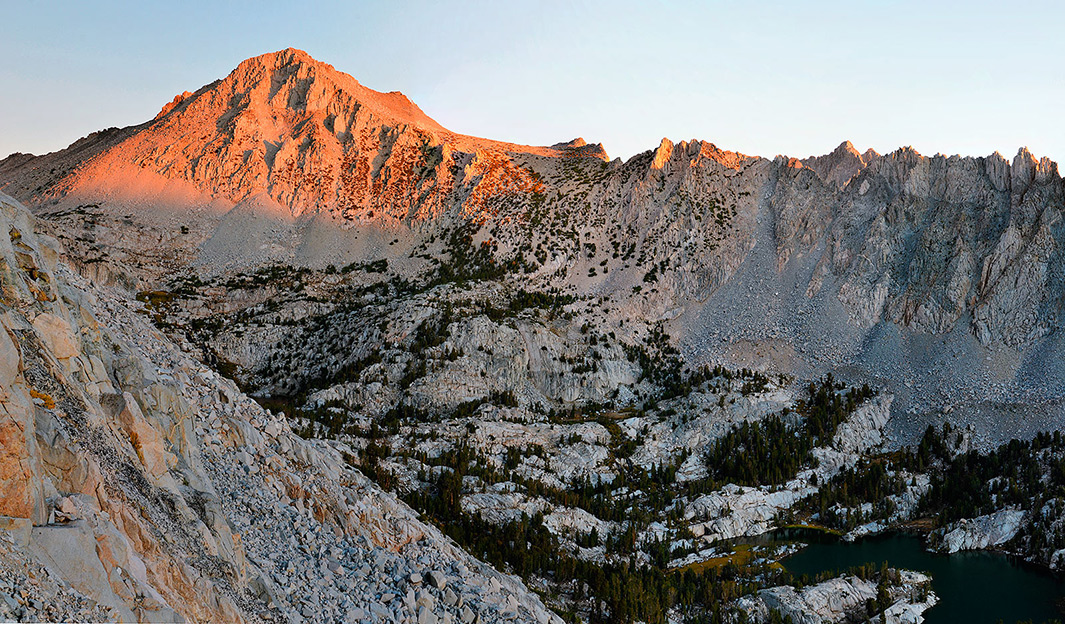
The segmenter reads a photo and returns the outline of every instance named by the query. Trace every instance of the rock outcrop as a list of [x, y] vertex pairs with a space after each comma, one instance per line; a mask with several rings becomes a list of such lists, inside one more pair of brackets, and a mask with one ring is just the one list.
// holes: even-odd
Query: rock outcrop
[[[755, 622], [768, 622], [770, 609], [798, 624], [826, 624], [840, 622], [865, 621], [869, 616], [866, 605], [877, 598], [877, 583], [851, 576], [835, 578], [797, 590], [790, 586], [782, 586], [761, 590], [752, 596], [741, 598], [738, 602], [742, 610]], [[935, 605], [938, 599], [928, 588], [931, 579], [924, 574], [908, 571], [900, 571], [899, 585], [890, 590], [891, 604], [871, 620], [894, 624], [918, 624], [924, 621], [923, 612]]]
[[1020, 530], [1027, 515], [1025, 511], [1014, 509], [1004, 509], [994, 513], [969, 519], [963, 519], [930, 536], [932, 542], [937, 545], [938, 550], [948, 553], [954, 553], [967, 550], [978, 550], [990, 548], [1004, 544], [1014, 538]]
[[804, 469], [780, 487], [754, 487], [729, 484], [719, 490], [699, 497], [689, 503], [685, 510], [685, 520], [690, 522], [694, 535], [709, 544], [722, 540], [765, 533], [778, 525], [778, 516], [806, 498], [818, 493], [818, 484], [826, 483], [843, 469], [852, 467], [867, 452], [880, 446], [883, 436], [883, 429], [888, 419], [892, 396], [882, 396], [858, 408], [852, 416], [839, 427], [830, 446], [816, 448], [813, 452], [816, 467]]

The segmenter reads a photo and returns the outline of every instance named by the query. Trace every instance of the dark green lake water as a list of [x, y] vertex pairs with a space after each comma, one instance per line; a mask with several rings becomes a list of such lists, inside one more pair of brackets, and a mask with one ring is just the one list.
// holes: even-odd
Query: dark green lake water
[[893, 567], [922, 571], [931, 574], [933, 589], [941, 601], [925, 613], [927, 624], [984, 623], [1031, 621], [1038, 623], [1056, 619], [1064, 621], [1065, 587], [1063, 580], [1035, 567], [1020, 564], [1005, 555], [985, 552], [971, 552], [948, 555], [940, 555], [926, 552], [921, 538], [907, 535], [891, 535], [867, 538], [850, 544], [832, 537], [816, 540], [803, 550], [782, 562], [791, 573], [814, 575], [823, 571], [839, 571], [866, 563], [880, 564], [885, 561]]

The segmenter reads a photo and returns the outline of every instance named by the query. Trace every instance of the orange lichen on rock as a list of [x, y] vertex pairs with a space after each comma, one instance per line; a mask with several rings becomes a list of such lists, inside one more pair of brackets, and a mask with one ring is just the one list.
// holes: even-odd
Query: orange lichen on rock
[[32, 398], [40, 400], [42, 405], [47, 409], [54, 409], [56, 405], [54, 399], [46, 393], [41, 392], [35, 389], [31, 388], [29, 392]]

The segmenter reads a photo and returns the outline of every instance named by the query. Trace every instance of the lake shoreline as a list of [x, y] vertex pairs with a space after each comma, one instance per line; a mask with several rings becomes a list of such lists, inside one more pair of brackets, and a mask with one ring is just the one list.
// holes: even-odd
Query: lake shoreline
[[[845, 539], [846, 533], [836, 529], [814, 524], [794, 524], [781, 526], [765, 534], [773, 541], [782, 541], [801, 542], [805, 540], [787, 537], [777, 538], [778, 532], [806, 532], [812, 536], [818, 536], [821, 541], [837, 540], [843, 543], [855, 543], [860, 541], [893, 536], [919, 537], [925, 539], [937, 529], [924, 523], [931, 518], [922, 518], [917, 520], [889, 526], [880, 532], [863, 535], [849, 541]], [[994, 547], [961, 551], [957, 553], [945, 553], [929, 549], [925, 541], [925, 549], [930, 554], [948, 556], [961, 553], [984, 552], [1004, 556], [1019, 564], [1058, 579], [1065, 580], [1065, 569], [1057, 570], [1044, 563], [1029, 559], [1021, 553], [999, 547]], [[791, 553], [781, 559], [780, 563], [797, 553]], [[743, 542], [742, 538], [737, 538], [736, 543]]]
[[[812, 578], [824, 573], [839, 575], [860, 565], [886, 563], [892, 568], [914, 570], [930, 574], [933, 580], [933, 589], [942, 601], [928, 611], [928, 624], [959, 621], [1014, 621], [1021, 620], [1046, 621], [1065, 618], [1065, 575], [1002, 549], [985, 549], [948, 554], [927, 550], [923, 531], [898, 527], [849, 542], [820, 530], [808, 531], [805, 547], [780, 559], [780, 564], [794, 576], [807, 575]], [[802, 541], [793, 529], [781, 541]]]

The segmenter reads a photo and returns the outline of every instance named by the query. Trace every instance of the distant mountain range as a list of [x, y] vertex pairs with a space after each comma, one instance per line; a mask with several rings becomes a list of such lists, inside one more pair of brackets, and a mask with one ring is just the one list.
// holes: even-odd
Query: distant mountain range
[[[851, 367], [926, 400], [950, 386], [939, 407], [995, 396], [1002, 400], [1033, 393], [1054, 402], [1065, 389], [1065, 372], [1056, 365], [1065, 292], [1064, 186], [1056, 164], [1021, 149], [1011, 162], [996, 153], [985, 158], [924, 156], [907, 147], [888, 154], [860, 153], [847, 141], [824, 157], [767, 159], [726, 151], [704, 141], [670, 142], [623, 161], [609, 160], [602, 146], [579, 139], [538, 148], [461, 135], [444, 129], [399, 92], [379, 93], [301, 51], [289, 49], [248, 59], [223, 79], [174, 98], [151, 122], [92, 134], [64, 150], [42, 156], [12, 155], [0, 162], [0, 188], [40, 213], [62, 219], [82, 219], [71, 210], [91, 205], [96, 233], [66, 240], [92, 258], [108, 247], [108, 261], [94, 269], [147, 286], [172, 272], [171, 261], [210, 274], [278, 263], [318, 268], [387, 259], [392, 271], [409, 279], [429, 274], [449, 254], [448, 233], [470, 226], [473, 244], [490, 243], [500, 263], [510, 263], [521, 283], [617, 300], [615, 313], [668, 322], [670, 333], [690, 361], [727, 361], [806, 372]], [[120, 217], [134, 223], [150, 250], [124, 236]], [[1005, 354], [988, 360], [988, 346]], [[98, 224], [112, 218], [107, 234]]]

